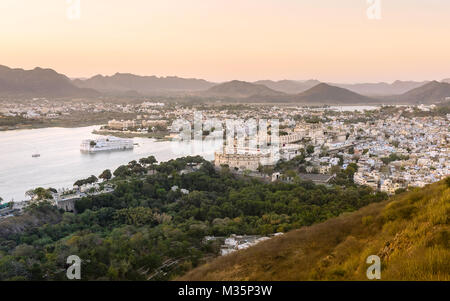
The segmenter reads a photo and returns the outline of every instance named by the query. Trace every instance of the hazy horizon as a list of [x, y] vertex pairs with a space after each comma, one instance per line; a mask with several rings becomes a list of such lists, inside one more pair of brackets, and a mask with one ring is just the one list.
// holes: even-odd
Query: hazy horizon
[[319, 78], [308, 78], [302, 79], [282, 78], [278, 79], [268, 78], [262, 78], [251, 80], [245, 80], [238, 78], [233, 78], [227, 79], [220, 81], [216, 81], [196, 76], [187, 77], [183, 77], [176, 74], [167, 75], [145, 74], [139, 74], [131, 72], [119, 71], [109, 74], [94, 73], [93, 75], [89, 76], [74, 77], [49, 67], [43, 66], [36, 66], [28, 68], [24, 68], [20, 66], [9, 66], [0, 63], [0, 67], [2, 65], [12, 69], [22, 69], [26, 71], [30, 71], [36, 68], [51, 69], [58, 73], [62, 74], [73, 80], [79, 79], [80, 80], [85, 80], [100, 75], [105, 77], [109, 77], [113, 76], [118, 73], [121, 74], [130, 74], [138, 76], [154, 76], [160, 78], [176, 77], [188, 79], [194, 79], [205, 80], [212, 83], [223, 83], [233, 81], [244, 81], [249, 82], [266, 81], [273, 81], [275, 82], [287, 80], [289, 81], [304, 82], [312, 80], [316, 80], [322, 83], [349, 84], [372, 84], [383, 83], [392, 84], [396, 81], [407, 82], [414, 82], [437, 81], [448, 80], [450, 78], [440, 78], [418, 79], [405, 79], [399, 78], [395, 80], [391, 81], [373, 80], [375, 81], [352, 81], [348, 82], [328, 81], [324, 81]]
[[317, 79], [324, 82], [347, 83], [371, 83], [378, 82], [440, 80], [450, 78], [450, 40], [448, 36], [450, 29], [450, 0], [414, 0], [382, 1], [381, 20], [369, 20], [365, 12], [369, 6], [365, 0], [349, 0], [341, 3], [331, 0], [306, 1], [298, 0], [228, 0], [154, 1], [130, 0], [125, 2], [100, 0], [94, 1], [81, 0], [80, 19], [70, 20], [67, 15], [68, 3], [62, 0], [27, 1], [23, 0], [1, 0], [0, 5], [1, 64], [13, 68], [33, 69], [34, 67], [51, 68], [72, 78], [88, 78], [97, 74], [112, 75], [117, 72], [141, 75], [170, 76], [205, 79], [214, 82], [223, 82], [236, 79], [246, 81], [269, 80], [300, 80]]

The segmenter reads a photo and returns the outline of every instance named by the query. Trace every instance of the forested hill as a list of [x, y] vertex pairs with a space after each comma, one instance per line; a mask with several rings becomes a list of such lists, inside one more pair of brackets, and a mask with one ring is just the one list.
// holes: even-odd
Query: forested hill
[[[284, 232], [322, 222], [328, 219], [386, 199], [386, 194], [373, 192], [370, 188], [354, 185], [350, 179], [355, 170], [350, 167], [338, 175], [335, 185], [327, 187], [296, 179], [294, 183], [268, 183], [245, 177], [237, 178], [226, 167], [217, 172], [211, 163], [199, 157], [189, 157], [158, 164], [151, 158], [131, 162], [113, 171], [114, 177], [108, 182], [116, 187], [114, 193], [82, 198], [76, 205], [77, 213], [61, 212], [46, 202], [30, 206], [22, 216], [8, 218], [2, 221], [0, 235], [0, 280], [65, 280], [66, 259], [70, 255], [78, 255], [82, 260], [82, 280], [168, 280], [181, 275], [218, 255], [220, 244], [204, 243], [205, 235], [226, 236], [233, 234], [258, 234], [263, 235], [279, 232]], [[292, 169], [303, 157], [278, 165], [275, 169]], [[105, 171], [101, 176], [108, 178], [111, 173]]]
[[188, 273], [182, 280], [367, 280], [366, 271], [369, 266], [366, 262], [368, 255], [378, 255], [381, 259], [381, 280], [450, 280], [450, 238], [449, 234], [450, 200], [450, 177], [441, 182], [398, 195], [391, 200], [370, 205], [351, 214], [345, 214], [322, 223], [292, 231], [283, 236], [274, 238], [250, 248], [219, 258]]

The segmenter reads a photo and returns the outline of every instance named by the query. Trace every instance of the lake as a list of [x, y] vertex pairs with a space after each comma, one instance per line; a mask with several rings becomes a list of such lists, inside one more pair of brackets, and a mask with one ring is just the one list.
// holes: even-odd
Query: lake
[[[134, 138], [134, 143], [139, 144], [132, 150], [126, 151], [104, 152], [93, 154], [80, 153], [80, 144], [83, 139], [96, 138], [91, 132], [99, 126], [77, 128], [50, 128], [26, 130], [17, 130], [0, 132], [0, 196], [6, 201], [18, 201], [25, 200], [25, 191], [39, 187], [47, 188], [52, 187], [57, 189], [71, 187], [76, 180], [86, 178], [92, 175], [98, 176], [105, 168], [113, 171], [119, 166], [138, 159], [152, 155], [160, 162], [188, 155], [201, 155], [208, 160], [213, 160], [216, 146], [210, 143], [191, 144], [173, 141], [163, 141], [159, 142], [153, 139], [143, 138]], [[31, 156], [36, 153], [40, 154], [39, 159]]]

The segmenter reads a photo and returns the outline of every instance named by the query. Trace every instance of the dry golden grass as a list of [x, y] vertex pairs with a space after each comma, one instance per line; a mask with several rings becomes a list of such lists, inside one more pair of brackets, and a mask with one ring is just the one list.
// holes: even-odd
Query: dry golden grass
[[450, 250], [449, 241], [450, 189], [444, 181], [394, 197], [389, 201], [370, 205], [356, 212], [331, 219], [323, 223], [299, 229], [261, 243], [251, 248], [218, 258], [191, 271], [179, 280], [214, 280], [218, 281], [251, 280], [367, 280], [366, 273], [368, 266], [365, 259], [370, 255], [379, 255], [382, 261], [382, 280], [450, 280]]

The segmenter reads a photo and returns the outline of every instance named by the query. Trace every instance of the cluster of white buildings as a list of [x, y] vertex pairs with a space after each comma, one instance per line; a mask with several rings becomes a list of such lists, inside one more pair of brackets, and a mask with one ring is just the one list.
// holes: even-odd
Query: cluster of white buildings
[[246, 249], [269, 239], [272, 237], [283, 235], [284, 234], [280, 232], [268, 236], [250, 235], [239, 235], [233, 234], [226, 238], [222, 237], [207, 236], [204, 239], [205, 242], [219, 240], [223, 241], [220, 251], [221, 256], [227, 255], [239, 250]]
[[[293, 120], [287, 110], [276, 108], [271, 118], [281, 117], [278, 155], [278, 159], [289, 160], [300, 154], [300, 150], [310, 148], [306, 155], [306, 173], [331, 174], [335, 171], [335, 166], [345, 169], [352, 163], [357, 164], [357, 170], [354, 175], [354, 182], [361, 185], [365, 185], [392, 194], [398, 189], [413, 186], [420, 187], [440, 180], [450, 175], [450, 149], [449, 116], [429, 117], [404, 117], [401, 110], [396, 114], [366, 121], [355, 122], [355, 118], [360, 118], [362, 114], [343, 112], [327, 115], [322, 111], [320, 115], [322, 121], [314, 123]], [[215, 153], [215, 163], [217, 167], [225, 165], [236, 170], [242, 171], [246, 170], [255, 171], [262, 165], [274, 165], [273, 152], [266, 152], [262, 149], [254, 148], [232, 147], [228, 146], [228, 151], [220, 151]], [[296, 114], [307, 115], [317, 115], [317, 110], [297, 109]], [[267, 116], [262, 108], [263, 114], [253, 114], [251, 118]], [[430, 106], [423, 106], [422, 111], [430, 109]], [[405, 106], [405, 111], [412, 109]], [[270, 136], [266, 141], [270, 142]]]
[[14, 100], [9, 102], [4, 100], [0, 108], [0, 114], [10, 117], [14, 117], [19, 116], [30, 119], [47, 119], [60, 118], [65, 116], [69, 116], [72, 112], [88, 112], [92, 113], [113, 112], [117, 113], [127, 111], [128, 106], [115, 104], [114, 103], [100, 102], [88, 103], [84, 101], [79, 101], [73, 100], [69, 101], [59, 100], [52, 100], [44, 98], [34, 98], [27, 100], [20, 101]]
[[134, 120], [110, 120], [108, 123], [108, 128], [112, 130], [115, 130], [126, 131], [130, 129], [146, 129], [158, 126], [167, 127], [167, 120], [148, 120], [136, 119]]
[[355, 183], [372, 187], [388, 193], [394, 193], [397, 189], [412, 186], [420, 187], [440, 180], [450, 175], [450, 137], [448, 125], [448, 119], [431, 117], [410, 119], [397, 116], [392, 116], [384, 120], [380, 120], [371, 127], [359, 125], [356, 130], [365, 138], [365, 142], [356, 144], [354, 153], [358, 155], [358, 170], [354, 176]]

